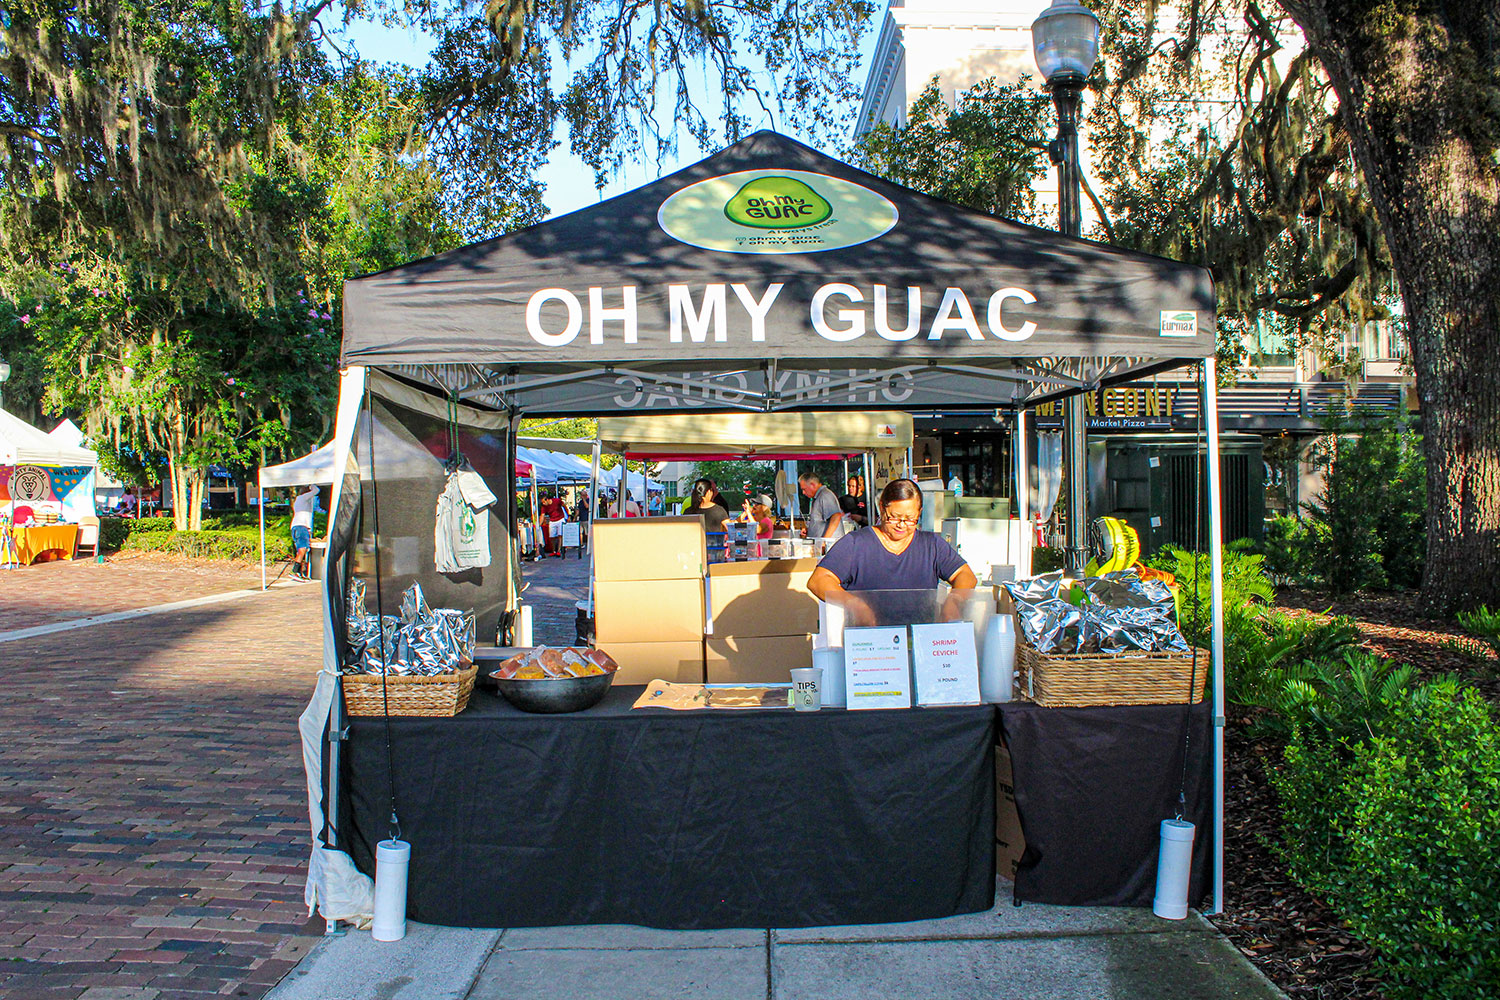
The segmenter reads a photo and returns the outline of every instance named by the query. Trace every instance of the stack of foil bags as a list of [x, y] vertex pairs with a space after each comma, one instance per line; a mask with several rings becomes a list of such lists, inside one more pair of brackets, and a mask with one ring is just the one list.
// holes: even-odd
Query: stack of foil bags
[[1083, 598], [1077, 605], [1069, 601], [1069, 593], [1076, 582], [1057, 572], [1003, 585], [1015, 601], [1017, 626], [1036, 651], [1046, 653], [1158, 652], [1186, 652], [1190, 650], [1176, 623], [1175, 600], [1172, 590], [1160, 580], [1142, 580], [1134, 570], [1124, 570], [1082, 580]]
[[346, 610], [347, 650], [343, 670], [348, 673], [430, 676], [459, 670], [463, 661], [472, 661], [475, 639], [474, 612], [449, 609], [431, 609], [426, 603], [420, 584], [413, 584], [402, 596], [400, 617], [386, 616], [382, 619], [366, 612], [366, 590], [364, 581], [356, 579], [350, 585]]

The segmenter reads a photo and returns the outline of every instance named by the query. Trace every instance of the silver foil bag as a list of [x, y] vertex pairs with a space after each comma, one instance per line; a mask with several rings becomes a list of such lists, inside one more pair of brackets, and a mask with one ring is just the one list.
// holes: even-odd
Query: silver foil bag
[[346, 673], [429, 676], [459, 670], [461, 660], [472, 660], [475, 639], [474, 612], [451, 609], [431, 609], [427, 604], [419, 584], [413, 584], [401, 597], [401, 617], [387, 616], [381, 621], [366, 611], [364, 581], [356, 580], [351, 583], [346, 614], [347, 640]]
[[1059, 598], [1045, 598], [1035, 602], [1016, 601], [1016, 621], [1029, 643], [1040, 652], [1070, 653], [1079, 651], [1084, 631], [1084, 617], [1081, 608]]
[[1084, 593], [1081, 605], [1072, 605], [1063, 596], [1064, 575], [1055, 573], [1005, 586], [1016, 602], [1016, 621], [1028, 641], [1040, 652], [1055, 653], [1144, 652], [1188, 652], [1188, 647], [1175, 622], [1175, 601], [1169, 586], [1158, 580], [1142, 581], [1133, 570], [1124, 570], [1082, 580]]

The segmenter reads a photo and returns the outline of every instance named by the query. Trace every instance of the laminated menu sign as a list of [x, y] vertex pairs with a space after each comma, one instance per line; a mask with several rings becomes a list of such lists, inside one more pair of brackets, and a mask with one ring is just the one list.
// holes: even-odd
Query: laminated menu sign
[[909, 708], [911, 704], [911, 691], [908, 647], [905, 626], [846, 628], [844, 632], [844, 651], [847, 705], [849, 709]]
[[973, 625], [967, 621], [949, 623], [912, 625], [912, 651], [918, 705], [926, 706], [977, 704], [981, 702]]

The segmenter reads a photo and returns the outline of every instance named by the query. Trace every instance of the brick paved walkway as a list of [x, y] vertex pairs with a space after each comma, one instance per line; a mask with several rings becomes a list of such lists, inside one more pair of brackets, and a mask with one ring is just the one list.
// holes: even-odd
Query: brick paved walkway
[[577, 603], [588, 599], [589, 560], [571, 555], [567, 558], [549, 558], [533, 563], [523, 563], [523, 580], [528, 585], [522, 594], [524, 602], [533, 606], [533, 641], [541, 645], [564, 646], [575, 644]]
[[[308, 821], [296, 720], [312, 688], [322, 649], [318, 587], [306, 586], [229, 602], [0, 645], [0, 673], [7, 691], [0, 712], [0, 996], [29, 999], [182, 1000], [219, 995], [259, 998], [301, 958], [309, 944], [302, 901]], [[153, 604], [245, 585], [232, 571], [227, 574], [167, 572], [165, 587], [158, 572], [122, 573], [119, 566], [78, 563], [31, 574], [0, 578], [0, 620], [15, 628], [36, 623], [41, 581], [58, 584], [49, 597], [83, 614]]]
[[14, 570], [0, 570], [0, 631], [12, 630], [260, 586], [259, 568], [230, 563], [174, 561], [154, 554], [114, 555], [103, 565], [89, 559], [40, 563]]

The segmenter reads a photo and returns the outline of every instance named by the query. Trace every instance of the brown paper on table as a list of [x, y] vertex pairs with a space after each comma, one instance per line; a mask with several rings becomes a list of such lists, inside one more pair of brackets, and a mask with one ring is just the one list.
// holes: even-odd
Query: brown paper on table
[[759, 687], [751, 685], [739, 687], [709, 688], [701, 684], [674, 683], [658, 679], [650, 682], [632, 708], [660, 708], [672, 710], [790, 708], [789, 690], [785, 687]]

